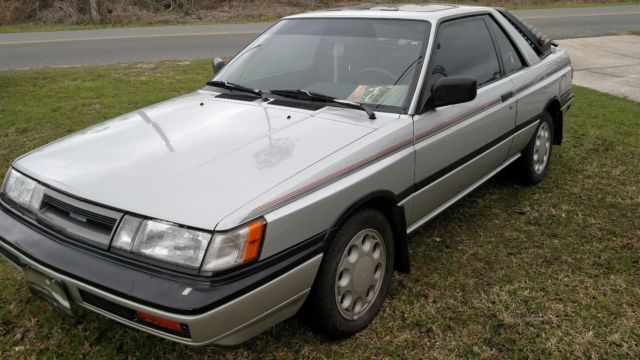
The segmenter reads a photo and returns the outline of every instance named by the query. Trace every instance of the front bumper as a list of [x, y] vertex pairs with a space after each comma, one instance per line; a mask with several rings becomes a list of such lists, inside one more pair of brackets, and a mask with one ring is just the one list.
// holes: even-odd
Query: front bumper
[[[86, 250], [59, 241], [22, 221], [19, 216], [6, 209], [0, 209], [0, 257], [4, 257], [18, 269], [29, 267], [63, 284], [70, 301], [122, 323], [167, 339], [191, 345], [202, 345], [213, 343], [223, 345], [233, 345], [243, 342], [296, 313], [302, 305], [311, 287], [322, 258], [318, 245], [308, 247], [265, 269], [245, 275], [237, 279], [227, 279], [221, 283], [211, 282], [203, 283], [188, 279], [173, 279], [112, 261]], [[134, 313], [140, 311], [159, 317], [181, 323], [188, 328], [187, 336], [178, 336], [127, 317], [127, 311]]]

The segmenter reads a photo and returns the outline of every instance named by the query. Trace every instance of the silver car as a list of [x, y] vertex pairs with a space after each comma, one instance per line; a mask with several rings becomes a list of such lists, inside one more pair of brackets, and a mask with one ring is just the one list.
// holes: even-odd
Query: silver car
[[333, 338], [347, 337], [367, 327], [378, 314], [387, 293], [393, 271], [410, 271], [406, 236], [510, 164], [523, 183], [536, 184], [547, 175], [553, 146], [562, 142], [563, 116], [572, 103], [572, 67], [567, 53], [502, 9], [446, 5], [405, 6], [391, 7], [360, 7], [302, 14], [281, 19], [225, 65], [221, 59], [214, 60], [216, 76], [196, 92], [126, 114], [68, 136], [22, 156], [12, 164], [2, 187], [0, 219], [0, 254], [22, 271], [32, 291], [68, 313], [79, 305], [127, 325], [178, 342], [195, 345], [240, 343], [301, 311], [302, 318], [319, 331]]

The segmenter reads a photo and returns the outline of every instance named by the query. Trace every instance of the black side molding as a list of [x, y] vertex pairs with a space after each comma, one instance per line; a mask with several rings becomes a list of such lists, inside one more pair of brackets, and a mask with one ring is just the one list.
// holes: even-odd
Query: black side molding
[[398, 196], [400, 202], [404, 200], [414, 193], [419, 191], [451, 173], [460, 167], [466, 164], [474, 159], [478, 156], [512, 136], [519, 131], [534, 123], [542, 118], [543, 114], [540, 113], [519, 124], [513, 129], [497, 137], [493, 140], [471, 152], [425, 178], [417, 182], [412, 186], [405, 190]]

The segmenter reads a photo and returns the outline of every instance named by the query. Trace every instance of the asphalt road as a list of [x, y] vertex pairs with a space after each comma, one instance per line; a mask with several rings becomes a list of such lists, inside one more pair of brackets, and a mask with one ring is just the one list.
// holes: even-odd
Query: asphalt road
[[[269, 23], [256, 23], [254, 24], [229, 24], [217, 25], [152, 27], [29, 33], [0, 34], [0, 69], [11, 69], [56, 66], [72, 66], [77, 65], [123, 63], [177, 59], [194, 59], [234, 55], [270, 25]], [[554, 39], [561, 39], [612, 35], [640, 28], [640, 6], [614, 6], [604, 7], [515, 11], [514, 13]]]

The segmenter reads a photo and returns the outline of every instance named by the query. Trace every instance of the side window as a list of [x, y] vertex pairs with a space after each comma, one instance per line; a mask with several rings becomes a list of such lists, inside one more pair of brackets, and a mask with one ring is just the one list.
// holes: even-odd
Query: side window
[[431, 68], [431, 83], [441, 76], [467, 76], [474, 77], [480, 87], [501, 77], [500, 67], [492, 38], [482, 17], [473, 17], [443, 23], [439, 28], [436, 41], [435, 54]]
[[519, 55], [511, 41], [500, 27], [498, 26], [493, 18], [487, 16], [487, 21], [490, 29], [494, 36], [500, 55], [505, 73], [508, 75], [523, 68], [523, 64]]

